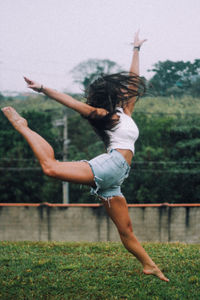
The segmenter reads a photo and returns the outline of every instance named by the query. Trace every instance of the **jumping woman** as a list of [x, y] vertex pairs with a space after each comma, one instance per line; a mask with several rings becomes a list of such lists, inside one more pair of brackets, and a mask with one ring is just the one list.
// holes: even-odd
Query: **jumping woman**
[[121, 191], [120, 186], [129, 173], [131, 163], [134, 153], [134, 144], [138, 137], [138, 129], [131, 116], [133, 112], [136, 101], [144, 89], [144, 84], [142, 80], [139, 76], [139, 49], [146, 40], [140, 40], [138, 32], [136, 32], [133, 44], [134, 45], [132, 61], [129, 73], [123, 72], [109, 75], [103, 74], [90, 84], [86, 90], [86, 103], [81, 102], [68, 95], [61, 93], [40, 84], [25, 77], [28, 87], [37, 92], [41, 92], [49, 97], [70, 108], [78, 112], [89, 121], [95, 131], [104, 142], [107, 152], [96, 157], [89, 161], [65, 162], [60, 162], [55, 159], [54, 155], [54, 151], [47, 141], [35, 132], [30, 129], [26, 120], [19, 115], [12, 107], [4, 107], [2, 110], [15, 129], [24, 137], [32, 149], [40, 164], [44, 173], [51, 177], [57, 178], [61, 180], [90, 186], [92, 193], [97, 195], [102, 201], [108, 214], [116, 226], [118, 230], [121, 240], [126, 249], [136, 257], [141, 263], [143, 267], [143, 273], [149, 275], [154, 275], [164, 281], [169, 281], [152, 260], [138, 241], [133, 232], [130, 218], [128, 212], [127, 202]]

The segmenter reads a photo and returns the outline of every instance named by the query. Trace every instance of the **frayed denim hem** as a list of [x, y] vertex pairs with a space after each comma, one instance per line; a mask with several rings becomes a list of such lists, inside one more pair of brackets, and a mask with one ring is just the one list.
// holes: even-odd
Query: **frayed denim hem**
[[114, 195], [107, 197], [102, 196], [98, 194], [95, 194], [95, 196], [99, 198], [101, 200], [108, 202], [108, 205], [110, 209], [111, 207], [110, 200], [114, 197], [118, 197], [116, 196], [120, 197], [124, 197], [124, 195], [122, 194]]

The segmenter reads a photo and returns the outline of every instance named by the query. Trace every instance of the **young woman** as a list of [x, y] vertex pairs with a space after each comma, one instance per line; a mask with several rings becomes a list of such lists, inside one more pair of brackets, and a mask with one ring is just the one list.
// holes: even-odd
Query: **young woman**
[[107, 149], [107, 152], [89, 161], [67, 162], [59, 162], [55, 160], [53, 148], [39, 135], [28, 127], [27, 121], [23, 118], [11, 107], [4, 107], [2, 111], [15, 128], [26, 140], [32, 149], [46, 175], [70, 182], [88, 185], [92, 187], [92, 193], [97, 194], [102, 201], [108, 214], [116, 225], [122, 242], [128, 251], [134, 255], [142, 263], [144, 274], [156, 276], [162, 280], [169, 281], [152, 260], [138, 241], [133, 233], [132, 226], [128, 211], [126, 200], [121, 192], [120, 187], [123, 181], [128, 175], [134, 151], [134, 144], [138, 136], [138, 129], [131, 117], [137, 97], [142, 93], [140, 89], [144, 89], [144, 85], [139, 75], [139, 50], [145, 40], [140, 40], [137, 32], [134, 39], [134, 46], [131, 66], [129, 74], [124, 72], [110, 75], [103, 75], [90, 84], [86, 92], [87, 103], [80, 102], [68, 95], [55, 91], [27, 78], [25, 80], [30, 88], [37, 92], [41, 92], [64, 105], [78, 112], [87, 119], [104, 142]]

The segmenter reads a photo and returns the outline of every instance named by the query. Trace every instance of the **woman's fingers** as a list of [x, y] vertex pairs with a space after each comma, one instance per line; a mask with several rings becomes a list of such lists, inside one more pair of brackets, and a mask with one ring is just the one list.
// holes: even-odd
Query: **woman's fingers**
[[139, 37], [139, 31], [141, 30], [138, 30], [135, 34], [134, 40], [134, 44], [133, 42], [134, 46], [140, 46], [146, 41], [148, 40], [146, 39], [140, 40]]
[[138, 30], [135, 34], [135, 38], [137, 38], [138, 40], [139, 34], [139, 30], [140, 32], [139, 28]]
[[24, 80], [29, 84], [33, 83], [32, 82], [31, 80], [24, 76]]
[[27, 85], [27, 87], [34, 90], [35, 91], [37, 91], [41, 89], [41, 84], [37, 83], [38, 82], [33, 81], [28, 78], [24, 76], [24, 80], [26, 81]]
[[140, 45], [141, 45], [148, 40], [146, 39], [142, 39], [144, 40], [140, 41]]

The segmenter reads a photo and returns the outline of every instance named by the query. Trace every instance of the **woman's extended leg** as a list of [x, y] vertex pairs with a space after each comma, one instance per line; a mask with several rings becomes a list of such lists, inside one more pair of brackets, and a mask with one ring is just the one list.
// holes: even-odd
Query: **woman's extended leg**
[[2, 109], [2, 110], [5, 115], [11, 123], [16, 130], [24, 137], [32, 149], [35, 155], [39, 161], [42, 168], [45, 174], [52, 177], [58, 178], [64, 181], [66, 181], [94, 186], [94, 176], [90, 167], [88, 163], [84, 162], [59, 162], [55, 160], [54, 153], [53, 149], [48, 142], [35, 132], [31, 130], [28, 126], [27, 121], [23, 118], [11, 107], [6, 107]]
[[128, 213], [128, 209], [125, 197], [116, 196], [109, 200], [111, 204], [110, 207], [108, 201], [103, 201], [103, 203], [109, 216], [110, 216], [112, 220], [115, 224], [117, 228], [122, 242], [127, 250], [135, 256], [140, 261], [143, 266], [143, 270], [144, 274], [150, 275], [154, 275], [165, 281], [169, 281], [159, 269], [146, 252], [137, 239], [133, 233], [131, 221]]

